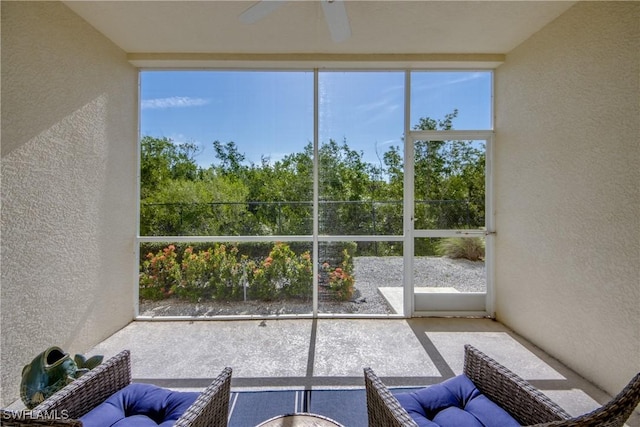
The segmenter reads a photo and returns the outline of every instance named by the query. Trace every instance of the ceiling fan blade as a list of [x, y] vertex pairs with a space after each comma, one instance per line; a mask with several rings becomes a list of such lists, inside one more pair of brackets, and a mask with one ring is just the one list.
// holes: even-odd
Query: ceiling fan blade
[[268, 15], [282, 6], [287, 1], [283, 0], [260, 0], [259, 2], [253, 5], [246, 10], [239, 16], [239, 20], [244, 23], [248, 24], [252, 24], [264, 18]]
[[341, 42], [346, 40], [351, 37], [351, 29], [343, 0], [321, 0], [323, 9], [331, 36], [334, 42]]

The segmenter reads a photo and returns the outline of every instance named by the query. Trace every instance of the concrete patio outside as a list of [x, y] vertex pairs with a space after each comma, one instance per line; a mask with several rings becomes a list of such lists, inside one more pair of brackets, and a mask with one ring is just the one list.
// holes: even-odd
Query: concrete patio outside
[[[462, 372], [464, 344], [470, 343], [529, 381], [574, 416], [588, 412], [609, 400], [610, 396], [498, 322], [487, 319], [440, 319], [436, 318], [404, 319], [276, 319], [235, 321], [135, 321], [93, 348], [87, 355], [102, 354], [109, 358], [123, 349], [131, 350], [133, 379], [137, 382], [148, 382], [174, 389], [203, 389], [226, 365], [233, 368], [232, 390], [323, 389], [364, 387], [362, 368], [369, 365], [389, 386], [416, 386], [434, 384]], [[640, 426], [640, 414], [636, 411], [628, 422], [628, 426]]]

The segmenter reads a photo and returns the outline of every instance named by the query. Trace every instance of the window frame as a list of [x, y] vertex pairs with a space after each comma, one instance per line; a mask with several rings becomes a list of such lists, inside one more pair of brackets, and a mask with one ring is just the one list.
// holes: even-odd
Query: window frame
[[[327, 242], [354, 242], [358, 241], [375, 242], [404, 242], [406, 252], [408, 222], [412, 216], [403, 210], [403, 233], [399, 235], [319, 235], [319, 161], [319, 75], [325, 72], [359, 72], [376, 71], [403, 72], [405, 76], [404, 83], [404, 135], [410, 135], [410, 119], [411, 73], [431, 71], [444, 72], [491, 72], [491, 97], [490, 101], [491, 129], [479, 130], [457, 131], [471, 135], [493, 133], [494, 120], [494, 67], [422, 68], [413, 68], [402, 63], [392, 64], [384, 64], [380, 67], [375, 64], [362, 65], [356, 63], [346, 67], [284, 68], [259, 68], [253, 67], [228, 69], [224, 68], [163, 68], [162, 71], [278, 71], [285, 72], [298, 71], [313, 72], [313, 161], [313, 229], [311, 235], [228, 236], [144, 236], [140, 235], [141, 205], [141, 90], [141, 73], [147, 71], [161, 71], [157, 68], [138, 68], [138, 121], [136, 203], [135, 277], [139, 277], [140, 255], [140, 244], [150, 242], [209, 242], [213, 243], [232, 242], [312, 242], [312, 259], [317, 259], [319, 244]], [[343, 318], [348, 317], [367, 318], [408, 318], [415, 314], [413, 310], [413, 302], [406, 304], [412, 296], [413, 285], [404, 281], [405, 302], [404, 313], [379, 315], [369, 314], [349, 315], [337, 313], [318, 313], [318, 263], [313, 261], [313, 308], [311, 314], [280, 315], [279, 317], [311, 318], [334, 317]], [[134, 286], [134, 320], [150, 320], [139, 313], [139, 281]], [[210, 319], [223, 319], [227, 317], [234, 319], [264, 317], [252, 315], [217, 316]], [[491, 295], [487, 304], [489, 315], [493, 314], [493, 296]], [[192, 320], [191, 317], [168, 317], [162, 320]], [[489, 290], [491, 277], [487, 277], [487, 293]], [[493, 268], [488, 266], [487, 270], [493, 274]], [[492, 180], [489, 176], [486, 184], [491, 184]], [[487, 187], [487, 193], [491, 195], [492, 189]], [[405, 277], [407, 265], [405, 261]]]

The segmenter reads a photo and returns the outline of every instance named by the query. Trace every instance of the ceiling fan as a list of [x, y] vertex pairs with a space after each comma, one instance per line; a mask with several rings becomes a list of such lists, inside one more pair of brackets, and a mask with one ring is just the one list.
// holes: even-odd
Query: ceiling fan
[[[322, 6], [326, 21], [333, 41], [338, 43], [347, 40], [351, 35], [351, 29], [343, 0], [319, 0]], [[251, 24], [256, 23], [288, 2], [284, 0], [260, 0], [242, 13], [239, 17], [240, 21], [244, 23]]]

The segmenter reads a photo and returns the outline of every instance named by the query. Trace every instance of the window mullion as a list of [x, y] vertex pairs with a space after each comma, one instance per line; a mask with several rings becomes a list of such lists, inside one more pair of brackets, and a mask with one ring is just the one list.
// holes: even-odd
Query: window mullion
[[312, 283], [313, 289], [313, 316], [316, 317], [318, 313], [318, 286], [319, 282], [318, 278], [319, 274], [318, 268], [319, 252], [318, 236], [319, 232], [319, 86], [319, 73], [318, 69], [314, 69], [314, 104], [313, 108], [314, 116], [313, 159], [313, 248], [312, 246], [313, 254], [313, 279]]

